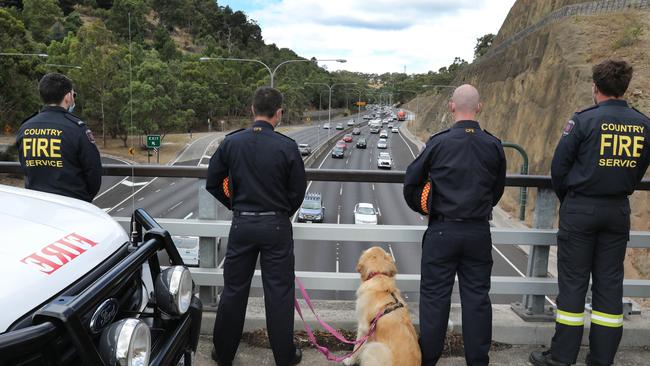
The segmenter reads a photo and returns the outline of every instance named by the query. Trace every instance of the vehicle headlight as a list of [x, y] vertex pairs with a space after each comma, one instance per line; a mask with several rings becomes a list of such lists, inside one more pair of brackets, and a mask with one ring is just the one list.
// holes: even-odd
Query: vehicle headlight
[[108, 365], [115, 366], [145, 366], [149, 364], [149, 360], [151, 353], [151, 336], [149, 328], [142, 320], [134, 318], [126, 318], [112, 324], [102, 332], [100, 340], [100, 354], [102, 358]]
[[164, 270], [157, 278], [154, 285], [156, 297], [156, 301], [161, 310], [170, 315], [183, 315], [188, 311], [191, 302], [193, 286], [191, 274], [189, 270], [183, 266], [174, 266]]

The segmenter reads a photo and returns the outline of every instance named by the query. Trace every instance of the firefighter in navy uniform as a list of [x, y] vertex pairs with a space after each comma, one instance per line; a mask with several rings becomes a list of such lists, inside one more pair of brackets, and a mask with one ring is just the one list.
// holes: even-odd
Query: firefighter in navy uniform
[[474, 116], [480, 111], [479, 93], [472, 85], [464, 85], [456, 89], [450, 103], [450, 109], [456, 121], [452, 128], [432, 136], [422, 153], [407, 169], [404, 186], [404, 196], [409, 207], [420, 214], [429, 215], [428, 228], [423, 238], [422, 249], [420, 303], [420, 341], [423, 358], [422, 364], [426, 366], [435, 365], [442, 354], [447, 327], [454, 279], [458, 274], [462, 307], [462, 322], [466, 361], [468, 365], [488, 365], [491, 341], [492, 313], [489, 295], [492, 260], [492, 247], [489, 220], [493, 208], [504, 193], [506, 161], [500, 140], [481, 129]]
[[234, 132], [226, 137], [210, 160], [206, 188], [215, 197], [229, 209], [234, 212], [224, 265], [224, 287], [218, 307], [213, 336], [214, 346], [212, 358], [220, 365], [230, 365], [235, 356], [242, 333], [251, 281], [259, 253], [262, 276], [268, 333], [276, 364], [282, 366], [298, 364], [301, 360], [301, 350], [293, 344], [294, 314], [294, 258], [291, 217], [299, 208], [303, 200], [306, 188], [306, 180], [303, 161], [295, 141], [273, 130], [281, 120], [282, 95], [275, 88], [262, 87], [255, 92], [252, 108], [255, 120], [251, 128]]
[[75, 102], [75, 94], [71, 80], [62, 74], [48, 73], [39, 81], [39, 93], [45, 105], [40, 112], [31, 116], [23, 122], [19, 130], [16, 141], [20, 163], [25, 173], [25, 188], [68, 196], [90, 202], [94, 199], [101, 186], [102, 169], [100, 155], [93, 135], [84, 122], [72, 114]]
[[630, 207], [628, 198], [643, 177], [650, 162], [650, 119], [630, 107], [623, 98], [632, 77], [632, 67], [624, 61], [607, 60], [593, 67], [593, 94], [595, 105], [578, 113], [567, 123], [553, 158], [551, 170], [554, 189], [561, 202], [558, 238], [558, 271], [559, 293], [557, 298], [556, 331], [549, 351], [531, 353], [530, 360], [534, 365], [568, 365], [576, 362], [583, 333], [585, 312], [585, 298], [591, 276], [593, 280], [590, 343], [590, 351], [586, 361], [587, 365], [612, 365], [622, 335], [623, 317], [622, 308], [624, 261], [630, 228]]

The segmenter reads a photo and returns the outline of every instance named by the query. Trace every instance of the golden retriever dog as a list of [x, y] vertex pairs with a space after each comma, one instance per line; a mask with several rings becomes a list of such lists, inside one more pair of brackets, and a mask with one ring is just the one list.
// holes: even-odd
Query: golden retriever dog
[[356, 364], [363, 366], [421, 366], [421, 353], [416, 332], [410, 317], [408, 308], [395, 284], [396, 266], [391, 256], [380, 247], [375, 246], [363, 252], [357, 264], [357, 270], [360, 274], [362, 282], [357, 291], [356, 310], [358, 322], [357, 340], [369, 333], [371, 323], [379, 311], [387, 312], [378, 320], [375, 332], [361, 348], [351, 357], [345, 360], [344, 364], [349, 366]]

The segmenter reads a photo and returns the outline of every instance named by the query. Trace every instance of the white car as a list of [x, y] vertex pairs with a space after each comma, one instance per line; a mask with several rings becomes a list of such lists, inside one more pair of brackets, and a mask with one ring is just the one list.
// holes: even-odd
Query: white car
[[383, 138], [388, 138], [388, 134], [387, 129], [386, 131], [385, 129], [380, 131], [380, 136], [378, 137]]
[[399, 133], [399, 129], [397, 127], [393, 127], [391, 131], [393, 133]]
[[384, 138], [382, 138], [378, 140], [377, 147], [379, 149], [387, 149], [388, 147], [388, 143], [386, 139]]
[[191, 267], [199, 267], [199, 236], [172, 236], [173, 240], [183, 261], [184, 264]]
[[329, 123], [324, 123], [323, 125], [323, 129], [330, 129], [331, 127]]
[[377, 216], [378, 212], [375, 210], [374, 206], [370, 203], [356, 203], [354, 211], [354, 216], [355, 224], [366, 224], [377, 225]]
[[354, 119], [350, 119], [347, 123], [347, 126], [354, 126], [355, 124]]
[[392, 159], [389, 153], [385, 152], [380, 152], [377, 161], [377, 165], [379, 169], [384, 168], [391, 169], [392, 167]]
[[[72, 364], [76, 365], [117, 364], [149, 364], [149, 360], [168, 360], [168, 364], [177, 365], [191, 358], [197, 347], [202, 308], [201, 302], [194, 294], [194, 285], [190, 271], [186, 268], [168, 232], [161, 227], [143, 210], [137, 210], [133, 217], [134, 232], [132, 237], [110, 216], [101, 209], [87, 202], [54, 194], [0, 185], [0, 228], [3, 238], [0, 244], [3, 262], [0, 268], [0, 289], [2, 308], [0, 315], [0, 364], [5, 365], [23, 365], [44, 362], [55, 365]], [[164, 263], [161, 255], [173, 259]]]

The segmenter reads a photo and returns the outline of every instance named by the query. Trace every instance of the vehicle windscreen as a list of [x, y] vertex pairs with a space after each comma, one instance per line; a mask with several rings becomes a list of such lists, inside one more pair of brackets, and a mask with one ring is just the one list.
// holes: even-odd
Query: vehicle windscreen
[[304, 201], [302, 207], [302, 208], [307, 209], [320, 209], [321, 207], [318, 201], [310, 200], [308, 201]]
[[375, 212], [373, 208], [365, 207], [360, 207], [358, 208], [358, 212], [359, 214], [368, 215], [375, 215]]

